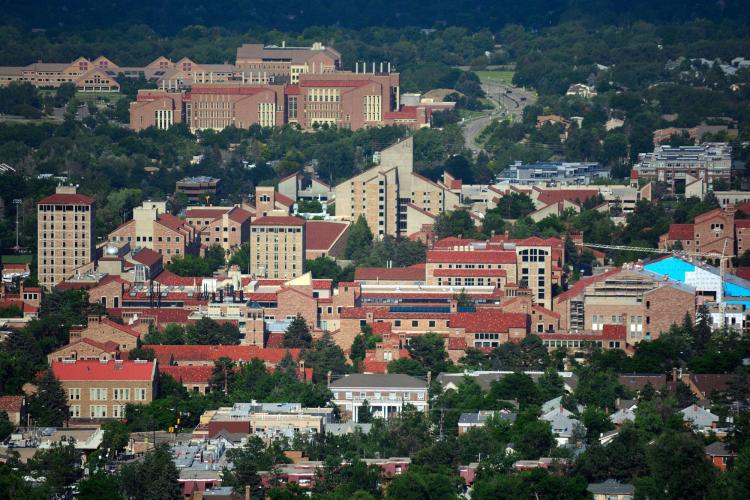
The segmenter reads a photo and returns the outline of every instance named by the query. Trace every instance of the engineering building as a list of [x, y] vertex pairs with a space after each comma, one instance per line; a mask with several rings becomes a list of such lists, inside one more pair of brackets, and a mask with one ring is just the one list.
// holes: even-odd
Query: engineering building
[[444, 211], [456, 208], [460, 203], [460, 195], [455, 193], [446, 184], [434, 182], [414, 172], [413, 161], [413, 138], [409, 137], [381, 151], [379, 155], [379, 164], [335, 186], [337, 216], [355, 222], [361, 215], [365, 218], [374, 236], [378, 239], [382, 239], [386, 236], [405, 236], [417, 232], [423, 224], [433, 222], [435, 217]]
[[668, 279], [644, 270], [637, 265], [627, 268], [616, 268], [595, 276], [583, 278], [568, 290], [555, 298], [555, 311], [559, 313], [561, 329], [576, 333], [603, 334], [606, 325], [623, 325], [626, 331], [627, 343], [633, 345], [643, 340], [649, 341], [657, 338], [674, 324], [681, 324], [686, 314], [694, 318], [696, 307], [696, 292], [695, 288], [675, 280]]
[[40, 285], [49, 290], [73, 274], [76, 269], [93, 261], [95, 257], [95, 199], [78, 193], [75, 186], [59, 186], [54, 194], [39, 201], [37, 205], [38, 215], [37, 221], [38, 231], [38, 277]]
[[296, 278], [304, 273], [305, 253], [305, 223], [303, 219], [291, 216], [277, 216], [271, 215], [260, 217], [252, 221], [250, 239], [250, 273], [257, 277], [288, 279]]
[[706, 185], [713, 185], [714, 181], [721, 180], [728, 184], [731, 180], [732, 154], [732, 147], [726, 143], [706, 143], [695, 146], [684, 146], [674, 147], [667, 145], [660, 145], [655, 147], [653, 152], [639, 154], [638, 161], [634, 168], [640, 178], [667, 183], [673, 191], [680, 185], [684, 187], [688, 178], [701, 179]]

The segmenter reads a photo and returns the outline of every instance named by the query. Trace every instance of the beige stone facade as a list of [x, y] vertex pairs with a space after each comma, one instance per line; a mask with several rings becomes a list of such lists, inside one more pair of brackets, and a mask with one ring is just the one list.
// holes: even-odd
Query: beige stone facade
[[168, 263], [174, 256], [182, 256], [189, 253], [198, 254], [198, 237], [196, 229], [166, 211], [166, 202], [154, 202], [148, 201], [133, 210], [133, 219], [120, 226], [109, 234], [109, 240], [116, 243], [129, 242], [132, 248], [149, 248], [161, 254], [164, 264]]
[[696, 307], [695, 291], [677, 282], [659, 280], [639, 270], [626, 269], [612, 271], [597, 277], [588, 278], [556, 298], [555, 311], [560, 314], [561, 328], [577, 333], [594, 333], [601, 332], [605, 325], [624, 325], [628, 344], [635, 344], [642, 340], [654, 340], [662, 333], [666, 332], [672, 324], [680, 324], [687, 314], [694, 319]]
[[260, 277], [290, 279], [300, 276], [304, 273], [305, 245], [305, 223], [303, 219], [289, 216], [266, 216], [254, 220], [251, 225], [250, 248], [250, 271], [253, 276]]
[[96, 220], [94, 199], [77, 193], [76, 186], [59, 186], [54, 194], [39, 201], [37, 205], [38, 263], [38, 275], [40, 286], [50, 289], [74, 274], [75, 270], [92, 262], [95, 257], [95, 224]]
[[[379, 164], [337, 185], [335, 189], [337, 215], [347, 220], [355, 221], [361, 216], [365, 218], [374, 236], [379, 239], [389, 236], [407, 235], [409, 229], [419, 229], [423, 224], [431, 222], [432, 217], [457, 207], [460, 201], [459, 195], [451, 191], [447, 186], [433, 182], [413, 172], [413, 138], [407, 138], [381, 151], [379, 155]], [[416, 219], [410, 224], [408, 218], [411, 213]]]

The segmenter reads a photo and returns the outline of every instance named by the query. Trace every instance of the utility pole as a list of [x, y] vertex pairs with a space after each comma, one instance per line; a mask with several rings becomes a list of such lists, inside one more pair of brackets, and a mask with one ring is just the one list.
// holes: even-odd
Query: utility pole
[[19, 215], [20, 207], [23, 201], [22, 199], [13, 199], [13, 203], [16, 207], [16, 244], [14, 249], [17, 253], [20, 251], [19, 238]]

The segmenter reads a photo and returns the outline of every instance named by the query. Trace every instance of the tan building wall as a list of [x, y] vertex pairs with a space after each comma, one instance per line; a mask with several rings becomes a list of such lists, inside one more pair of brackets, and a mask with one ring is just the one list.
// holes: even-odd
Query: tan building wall
[[139, 345], [139, 336], [135, 335], [133, 330], [126, 326], [117, 324], [106, 318], [101, 318], [97, 316], [90, 316], [88, 319], [88, 325], [84, 328], [70, 330], [70, 342], [72, 343], [84, 338], [87, 338], [103, 344], [107, 342], [113, 342], [117, 344], [122, 351], [128, 351], [133, 349]]
[[[147, 405], [153, 400], [157, 392], [156, 387], [156, 382], [140, 381], [105, 381], [87, 380], [73, 381], [61, 380], [62, 387], [68, 397], [68, 407], [72, 419], [125, 418], [125, 405], [130, 404], [138, 404]], [[93, 407], [103, 407], [106, 413], [92, 413]], [[106, 399], [92, 399], [92, 389], [96, 389], [96, 397], [103, 397]], [[119, 392], [115, 400], [115, 388]]]
[[285, 216], [267, 216], [254, 220], [251, 225], [250, 246], [251, 259], [250, 260], [251, 274], [257, 277], [291, 279], [304, 274], [305, 242], [305, 229], [304, 220], [295, 217]]
[[95, 199], [77, 194], [75, 186], [58, 186], [55, 194], [40, 200], [37, 206], [38, 261], [38, 278], [41, 286], [49, 289], [73, 275], [75, 270], [93, 261], [95, 257]]

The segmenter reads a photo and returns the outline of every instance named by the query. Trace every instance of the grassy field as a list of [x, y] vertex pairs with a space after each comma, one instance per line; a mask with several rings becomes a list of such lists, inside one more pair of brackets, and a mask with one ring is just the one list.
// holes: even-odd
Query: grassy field
[[511, 84], [514, 73], [514, 71], [504, 70], [494, 70], [490, 71], [473, 71], [479, 78], [481, 82], [486, 83], [507, 84]]
[[32, 259], [32, 255], [28, 254], [26, 255], [4, 255], [0, 257], [3, 263], [31, 263]]
[[122, 93], [106, 92], [77, 92], [75, 96], [80, 102], [88, 103], [90, 102], [105, 101], [114, 103], [125, 97]]
[[463, 109], [459, 109], [458, 112], [460, 117], [466, 120], [470, 120], [484, 115], [487, 114], [487, 111], [475, 111]]

